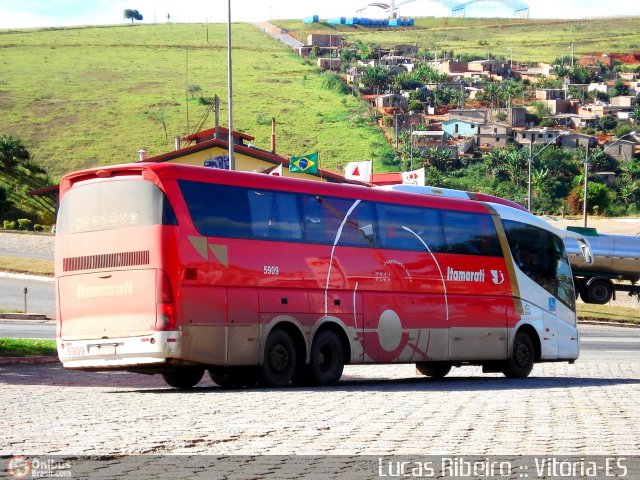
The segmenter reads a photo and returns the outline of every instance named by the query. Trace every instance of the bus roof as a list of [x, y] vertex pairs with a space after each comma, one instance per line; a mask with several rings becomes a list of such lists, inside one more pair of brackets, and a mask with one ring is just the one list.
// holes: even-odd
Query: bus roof
[[170, 163], [132, 163], [94, 168], [71, 173], [64, 176], [60, 183], [60, 197], [76, 183], [91, 180], [113, 178], [124, 176], [138, 175], [159, 184], [166, 180], [187, 180], [208, 182], [311, 194], [353, 198], [372, 201], [447, 209], [481, 213], [488, 213], [493, 210], [483, 201], [445, 196], [423, 195], [414, 191], [404, 191], [388, 190], [355, 185], [330, 183], [296, 178], [272, 176], [260, 173], [227, 170]]
[[398, 191], [453, 198], [469, 199], [471, 200], [495, 203], [526, 211], [529, 211], [519, 204], [515, 202], [495, 196], [487, 194], [439, 187], [425, 186], [401, 184], [391, 185], [376, 187], [380, 189]]

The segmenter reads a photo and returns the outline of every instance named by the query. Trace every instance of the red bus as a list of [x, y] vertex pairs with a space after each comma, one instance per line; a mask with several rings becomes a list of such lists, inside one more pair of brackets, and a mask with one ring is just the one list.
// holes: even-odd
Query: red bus
[[562, 236], [575, 234], [556, 229], [524, 211], [499, 204], [182, 165], [138, 163], [83, 171], [66, 175], [61, 182], [55, 253], [58, 355], [66, 368], [84, 370], [120, 370], [162, 375], [168, 384], [181, 389], [195, 386], [207, 371], [219, 386], [311, 384], [328, 385], [339, 381], [345, 364], [388, 363], [414, 363], [423, 375], [443, 378], [453, 366], [480, 365], [485, 372], [503, 372], [507, 377], [526, 378], [536, 362], [576, 360], [579, 351], [574, 288]]

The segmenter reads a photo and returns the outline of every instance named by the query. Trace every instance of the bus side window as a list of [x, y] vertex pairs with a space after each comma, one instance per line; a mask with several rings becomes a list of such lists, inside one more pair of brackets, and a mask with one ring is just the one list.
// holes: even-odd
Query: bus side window
[[[369, 247], [376, 245], [377, 227], [375, 220], [374, 204], [367, 202], [360, 202], [350, 214], [344, 223], [338, 244], [346, 246]], [[345, 215], [351, 207], [353, 202], [349, 200], [343, 201], [346, 205]]]
[[340, 236], [338, 240], [338, 245], [367, 247], [374, 245], [376, 241], [377, 230], [375, 220], [373, 205], [367, 202], [360, 202], [351, 212], [345, 222], [345, 218], [354, 204], [354, 200], [331, 197], [311, 196], [302, 196], [302, 217], [305, 230], [305, 237], [307, 242], [333, 244], [340, 230]]
[[251, 214], [252, 233], [254, 237], [276, 240], [302, 240], [302, 234], [297, 197], [293, 194], [262, 190], [247, 190]]
[[247, 237], [251, 231], [251, 218], [247, 198], [246, 189], [239, 187], [180, 180], [179, 185], [194, 225], [200, 234], [207, 236], [231, 237], [240, 238]]
[[431, 248], [428, 244], [428, 240], [425, 236], [425, 225], [421, 221], [422, 213], [422, 209], [397, 205], [383, 204], [377, 204], [377, 211], [380, 233], [380, 243], [383, 248], [391, 249], [415, 251], [425, 251], [425, 244]]
[[501, 250], [496, 230], [490, 215], [472, 213], [448, 211], [443, 211], [442, 213], [447, 253], [479, 255], [488, 256], [501, 256]]

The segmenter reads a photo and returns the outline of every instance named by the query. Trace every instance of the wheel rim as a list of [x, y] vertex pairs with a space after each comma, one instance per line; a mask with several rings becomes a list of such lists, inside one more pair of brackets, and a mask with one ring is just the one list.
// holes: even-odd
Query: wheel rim
[[287, 348], [281, 344], [277, 344], [273, 345], [269, 352], [269, 364], [274, 372], [279, 373], [284, 372], [287, 368], [289, 364], [289, 354]]
[[530, 353], [528, 346], [521, 342], [516, 345], [514, 355], [514, 359], [517, 365], [523, 367], [529, 365]]
[[604, 287], [600, 286], [596, 286], [593, 291], [593, 295], [594, 299], [598, 301], [602, 301], [606, 300], [608, 295], [608, 290]]
[[335, 354], [334, 350], [331, 345], [324, 345], [320, 350], [318, 358], [318, 364], [320, 371], [325, 372], [329, 371], [333, 368], [335, 361]]

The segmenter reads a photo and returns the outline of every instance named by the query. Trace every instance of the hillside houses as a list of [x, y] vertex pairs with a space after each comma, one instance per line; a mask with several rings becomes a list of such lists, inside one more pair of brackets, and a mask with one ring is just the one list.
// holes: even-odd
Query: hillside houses
[[[594, 148], [610, 138], [615, 125], [633, 124], [640, 109], [640, 74], [629, 74], [619, 77], [624, 87], [621, 94], [611, 94], [617, 77], [613, 71], [603, 76], [602, 72], [615, 66], [614, 57], [600, 53], [582, 55], [576, 63], [590, 79], [597, 78], [596, 82], [584, 83], [581, 78], [557, 78], [556, 71], [569, 71], [571, 67], [546, 64], [524, 64], [501, 58], [471, 59], [421, 51], [417, 45], [399, 45], [383, 48], [370, 45], [365, 60], [358, 55], [362, 45], [349, 45], [338, 35], [312, 34], [307, 39], [309, 49], [312, 45], [320, 55], [316, 61], [320, 69], [341, 72], [344, 81], [368, 103], [375, 114], [381, 117], [380, 126], [392, 129], [386, 136], [398, 138], [404, 132], [431, 131], [418, 139], [423, 147], [447, 148], [456, 155], [472, 154], [476, 151], [518, 145], [557, 143], [567, 148]], [[616, 150], [616, 158], [629, 159], [635, 154], [634, 136], [629, 147], [621, 142]], [[344, 57], [340, 53], [344, 48], [350, 53]], [[352, 58], [347, 64], [343, 58]], [[374, 72], [379, 78], [372, 80]]]

